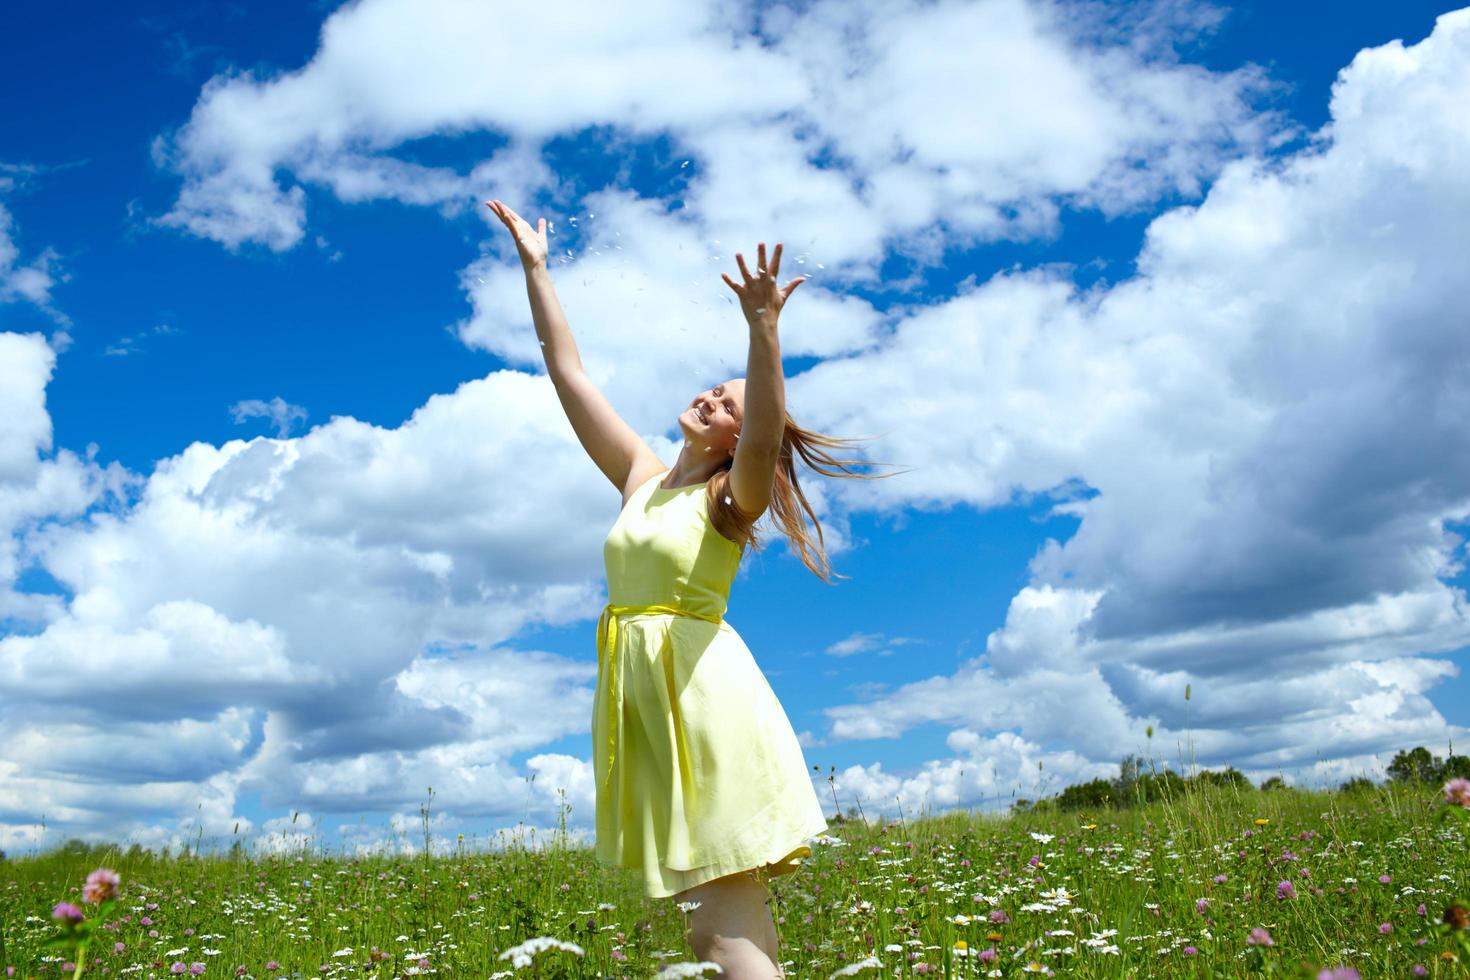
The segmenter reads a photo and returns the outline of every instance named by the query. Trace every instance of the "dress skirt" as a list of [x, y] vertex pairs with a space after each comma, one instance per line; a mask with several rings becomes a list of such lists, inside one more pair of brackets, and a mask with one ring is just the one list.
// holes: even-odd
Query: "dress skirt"
[[597, 784], [596, 851], [600, 863], [639, 870], [648, 896], [667, 897], [719, 877], [747, 870], [766, 878], [796, 870], [812, 850], [806, 841], [828, 829], [801, 747], [786, 714], [743, 640], [730, 624], [697, 615], [647, 611], [673, 606], [610, 607], [599, 630], [599, 674], [593, 713], [594, 773]]

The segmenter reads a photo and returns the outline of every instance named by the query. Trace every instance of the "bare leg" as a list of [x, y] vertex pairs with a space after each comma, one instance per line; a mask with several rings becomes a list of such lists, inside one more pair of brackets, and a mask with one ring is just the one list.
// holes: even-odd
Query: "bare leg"
[[690, 913], [690, 942], [698, 959], [717, 963], [723, 968], [725, 980], [775, 980], [783, 975], [774, 962], [775, 931], [764, 883], [746, 871], [709, 881], [675, 896], [676, 900], [701, 902], [700, 907]]

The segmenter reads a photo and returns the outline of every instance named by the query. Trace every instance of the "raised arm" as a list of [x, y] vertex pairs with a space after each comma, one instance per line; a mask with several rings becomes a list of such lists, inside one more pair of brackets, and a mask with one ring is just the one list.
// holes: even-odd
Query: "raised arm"
[[739, 508], [759, 516], [769, 505], [785, 427], [784, 381], [778, 333], [779, 316], [790, 295], [805, 281], [805, 277], [795, 277], [783, 287], [777, 285], [783, 244], [777, 242], [768, 267], [763, 241], [758, 246], [757, 276], [752, 276], [740, 252], [735, 255], [744, 283], [738, 285], [727, 274], [721, 276], [738, 296], [749, 327], [750, 334], [745, 392], [744, 420], [728, 483]]
[[547, 268], [546, 220], [540, 218], [536, 230], [504, 203], [497, 200], [486, 203], [513, 234], [522, 260], [535, 329], [540, 340], [549, 375], [566, 414], [582, 446], [602, 472], [626, 498], [635, 479], [640, 483], [648, 474], [664, 468], [660, 459], [618, 414], [586, 373]]

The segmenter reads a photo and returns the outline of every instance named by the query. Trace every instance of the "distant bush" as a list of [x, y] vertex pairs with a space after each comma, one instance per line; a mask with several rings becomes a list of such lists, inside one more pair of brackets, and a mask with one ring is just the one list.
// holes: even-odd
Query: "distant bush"
[[1201, 784], [1222, 787], [1242, 789], [1250, 789], [1254, 788], [1247, 777], [1232, 766], [1222, 771], [1202, 770], [1195, 774], [1191, 781]]
[[[1126, 807], [1176, 799], [1189, 787], [1204, 787], [1249, 790], [1254, 788], [1248, 777], [1232, 766], [1221, 770], [1202, 769], [1187, 779], [1167, 767], [1154, 770], [1142, 756], [1129, 754], [1120, 761], [1118, 776], [1111, 779], [1099, 778], [1068, 786], [1055, 796], [1041, 801], [1017, 800], [1013, 806], [1015, 811], [1078, 810], [1107, 806]], [[1387, 771], [1392, 782], [1440, 784], [1452, 778], [1470, 778], [1470, 756], [1452, 754], [1446, 759], [1440, 759], [1421, 746], [1397, 753]], [[1364, 775], [1350, 779], [1340, 785], [1337, 792], [1352, 793], [1376, 790], [1378, 784]], [[1261, 792], [1288, 789], [1282, 776], [1271, 776], [1259, 784]]]
[[1441, 759], [1422, 746], [1417, 746], [1411, 750], [1398, 752], [1387, 768], [1387, 773], [1391, 781], [1409, 783], [1440, 783], [1452, 778], [1470, 778], [1470, 756], [1452, 754], [1446, 759]]
[[1071, 785], [1064, 789], [1056, 799], [1057, 806], [1063, 810], [1070, 810], [1110, 805], [1114, 803], [1117, 797], [1117, 791], [1112, 781], [1101, 778], [1097, 778], [1086, 783]]
[[1164, 769], [1139, 776], [1134, 787], [1134, 797], [1137, 802], [1144, 803], [1175, 799], [1182, 796], [1187, 785], [1186, 780], [1182, 776], [1170, 769]]

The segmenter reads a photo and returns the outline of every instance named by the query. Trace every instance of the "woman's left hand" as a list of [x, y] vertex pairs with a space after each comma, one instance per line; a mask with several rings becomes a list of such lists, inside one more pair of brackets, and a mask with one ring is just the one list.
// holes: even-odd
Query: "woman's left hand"
[[776, 286], [783, 244], [777, 242], [768, 268], [766, 261], [765, 245], [762, 241], [758, 246], [758, 258], [757, 275], [752, 278], [741, 253], [737, 252], [735, 256], [744, 280], [744, 285], [737, 284], [727, 274], [721, 273], [722, 277], [740, 299], [741, 306], [747, 320], [753, 326], [762, 324], [774, 327], [787, 299], [805, 279], [804, 275], [795, 277], [783, 287]]

